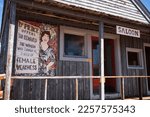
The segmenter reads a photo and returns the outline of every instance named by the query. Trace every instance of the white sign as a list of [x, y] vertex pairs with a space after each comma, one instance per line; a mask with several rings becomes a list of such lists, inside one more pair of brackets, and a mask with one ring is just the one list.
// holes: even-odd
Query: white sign
[[38, 66], [39, 50], [39, 46], [40, 32], [40, 28], [39, 28], [28, 23], [22, 22], [24, 21], [19, 21], [18, 23], [18, 27], [17, 40], [16, 53], [15, 66], [16, 74], [25, 73], [38, 73]]
[[134, 37], [140, 38], [140, 30], [133, 29], [120, 26], [116, 26], [116, 32], [117, 34], [129, 36]]

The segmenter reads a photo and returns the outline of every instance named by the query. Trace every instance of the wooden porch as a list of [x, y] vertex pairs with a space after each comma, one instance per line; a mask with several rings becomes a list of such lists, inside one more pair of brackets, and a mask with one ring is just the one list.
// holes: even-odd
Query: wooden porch
[[[150, 100], [150, 97], [148, 96], [143, 96], [143, 92], [142, 79], [149, 78], [150, 78], [150, 76], [104, 76], [103, 79], [104, 77], [104, 82], [103, 82], [105, 86], [105, 80], [109, 78], [109, 79], [118, 78], [116, 79], [121, 79], [121, 83], [120, 85], [121, 93], [120, 91], [121, 96], [120, 98], [116, 98], [116, 99], [120, 99], [121, 98], [123, 100], [132, 100], [130, 99], [137, 100]], [[82, 79], [91, 79], [95, 78], [100, 79], [100, 86], [102, 82], [102, 77], [100, 76], [53, 76], [55, 77], [49, 76], [50, 77], [46, 76], [43, 77], [39, 76], [41, 77], [35, 76], [37, 77], [17, 76], [13, 76], [12, 75], [11, 80], [32, 80], [30, 79], [38, 80], [42, 79], [45, 80], [45, 84], [44, 85], [45, 89], [44, 90], [44, 100], [47, 100], [48, 87], [47, 85], [48, 79], [55, 80], [70, 80], [74, 79], [75, 81], [75, 96], [74, 94], [75, 98], [73, 99], [78, 100], [79, 98], [79, 80]], [[139, 85], [138, 89], [139, 91], [139, 97], [126, 97], [124, 91], [125, 93], [124, 80], [125, 79], [129, 79], [127, 78], [138, 79]], [[0, 98], [3, 99], [6, 94], [8, 94], [8, 92], [6, 93], [4, 93], [4, 89], [3, 91], [1, 88], [0, 94]], [[5, 74], [1, 74], [0, 76], [0, 80], [5, 80]], [[104, 96], [104, 100], [106, 96], [105, 94], [106, 93], [102, 94], [101, 89], [99, 94]], [[102, 90], [105, 91], [105, 89]], [[5, 92], [6, 91], [8, 90], [5, 90]], [[55, 92], [58, 93], [60, 92]], [[10, 93], [12, 93], [11, 91]], [[27, 93], [29, 93], [28, 91]]]

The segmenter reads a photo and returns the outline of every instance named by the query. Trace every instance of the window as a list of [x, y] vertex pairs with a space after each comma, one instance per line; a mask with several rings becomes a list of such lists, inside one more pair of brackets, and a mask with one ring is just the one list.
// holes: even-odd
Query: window
[[64, 34], [64, 55], [75, 56], [84, 56], [85, 54], [84, 40], [84, 36], [82, 36], [71, 34], [66, 34], [68, 33]]
[[137, 69], [138, 68], [143, 68], [143, 64], [142, 51], [141, 49], [128, 48], [126, 49], [127, 51], [127, 64], [128, 68], [132, 68], [130, 69], [135, 68]]
[[86, 30], [82, 29], [75, 28], [71, 27], [61, 26], [60, 29], [60, 60], [69, 61], [88, 61], [88, 59], [90, 55], [88, 52], [88, 49], [90, 48], [87, 48], [88, 42], [90, 38], [86, 35], [88, 34]]

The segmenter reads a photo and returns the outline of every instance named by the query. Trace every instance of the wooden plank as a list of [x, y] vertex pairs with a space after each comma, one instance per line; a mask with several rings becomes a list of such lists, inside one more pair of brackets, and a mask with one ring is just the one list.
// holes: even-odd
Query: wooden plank
[[[66, 83], [66, 79], [63, 79], [63, 100], [65, 100], [65, 93], [66, 91], [65, 87]], [[62, 66], [63, 70], [62, 68], [63, 73], [63, 77], [65, 73], [65, 62], [63, 60], [63, 68]]]
[[[76, 79], [76, 78], [80, 79], [84, 79], [82, 78], [89, 79], [90, 79], [94, 77], [95, 78], [100, 78], [100, 76], [43, 76], [45, 77], [39, 76], [41, 77], [37, 76], [32, 76], [34, 77], [26, 76], [12, 76], [12, 79], [73, 79], [71, 78]], [[134, 75], [130, 76], [129, 75], [127, 76], [103, 76], [106, 78], [120, 78], [118, 79], [123, 78], [127, 79], [132, 78], [150, 78], [150, 76], [140, 75], [142, 76], [138, 75], [140, 76], [135, 75], [134, 77]]]
[[40, 96], [41, 94], [40, 99], [40, 100], [44, 100], [44, 96], [45, 96], [44, 92], [45, 88], [45, 80], [41, 79], [41, 89]]
[[[82, 79], [78, 79], [78, 86], [79, 84], [78, 89], [78, 98], [79, 100], [83, 99], [83, 79], [81, 78]], [[82, 76], [83, 75], [82, 71], [83, 73], [83, 63], [81, 62], [77, 62], [77, 67], [76, 71], [78, 76]]]
[[[90, 98], [90, 79], [84, 79], [84, 98], [85, 100], [89, 100]], [[89, 64], [90, 63], [86, 62], [84, 64], [84, 76], [90, 75], [90, 69]]]
[[139, 87], [139, 99], [142, 100], [143, 98], [143, 92], [142, 83], [142, 79], [140, 78], [138, 79]]
[[[71, 0], [66, 0], [58, 1], [60, 0], [56, 0], [54, 1], [60, 2], [71, 5], [78, 7], [85, 8], [89, 10], [91, 10], [99, 12], [103, 12], [107, 14], [110, 14], [114, 16], [119, 16], [124, 18], [128, 18], [129, 19], [138, 21], [146, 23], [148, 23], [147, 21], [136, 7], [131, 1], [127, 0], [121, 3], [119, 3], [119, 0], [115, 1], [109, 0], [97, 1], [99, 0], [92, 2], [94, 1], [88, 0], [75, 0], [69, 1]], [[127, 4], [128, 2], [128, 6]]]
[[[70, 100], [71, 99], [70, 95], [71, 91], [70, 87], [71, 83], [70, 85], [70, 80], [68, 79], [66, 79], [65, 86], [65, 100]], [[69, 76], [70, 70], [70, 62], [69, 61], [65, 61], [64, 68], [65, 66], [64, 71], [64, 73], [62, 73], [66, 76]]]
[[15, 30], [15, 26], [16, 18], [15, 20], [16, 16], [16, 5], [15, 3], [11, 3], [10, 10], [10, 18], [9, 31], [8, 44], [7, 57], [6, 72], [6, 76], [5, 87], [4, 98], [5, 100], [9, 100], [10, 98], [10, 92], [11, 88], [10, 90], [11, 82], [12, 67], [13, 53], [13, 48], [14, 40]]
[[35, 85], [32, 85], [32, 94], [33, 93], [35, 93], [35, 98], [33, 99], [40, 100], [41, 98], [41, 79], [37, 80], [32, 80], [32, 84], [33, 84], [34, 81]]
[[[57, 84], [58, 89], [55, 89], [57, 90], [55, 91], [60, 93], [57, 93], [58, 97], [57, 99], [62, 100], [63, 98], [63, 80], [65, 79], [58, 79], [58, 86]], [[58, 74], [59, 76], [63, 76], [63, 65], [62, 61], [59, 61], [59, 65]]]
[[22, 85], [23, 89], [23, 100], [27, 100], [31, 99], [31, 95], [30, 97], [31, 93], [30, 87], [31, 89], [30, 84], [31, 80], [24, 80], [23, 87]]
[[[78, 93], [78, 88], [77, 90], [78, 86], [77, 87], [78, 83], [78, 80], [74, 79], [71, 79], [70, 83], [71, 85], [70, 86], [71, 90], [70, 95], [71, 95], [71, 99], [75, 99], [73, 100], [77, 99], [76, 100], [78, 99], [78, 95], [75, 94]], [[71, 62], [70, 65], [70, 75], [72, 76], [76, 76], [77, 74], [77, 69], [78, 65], [77, 67], [77, 62]], [[77, 85], [76, 86], [76, 84], [77, 84]]]
[[14, 80], [13, 93], [14, 91], [13, 99], [16, 100], [23, 100], [23, 96], [24, 90], [23, 91], [24, 86], [23, 88], [24, 80], [17, 79], [15, 80]]

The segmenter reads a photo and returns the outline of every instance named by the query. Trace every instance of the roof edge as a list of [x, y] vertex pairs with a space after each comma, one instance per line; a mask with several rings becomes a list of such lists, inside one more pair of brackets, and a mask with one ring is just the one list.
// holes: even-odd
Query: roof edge
[[130, 0], [137, 8], [145, 18], [148, 22], [150, 25], [150, 12], [148, 10], [140, 0]]

